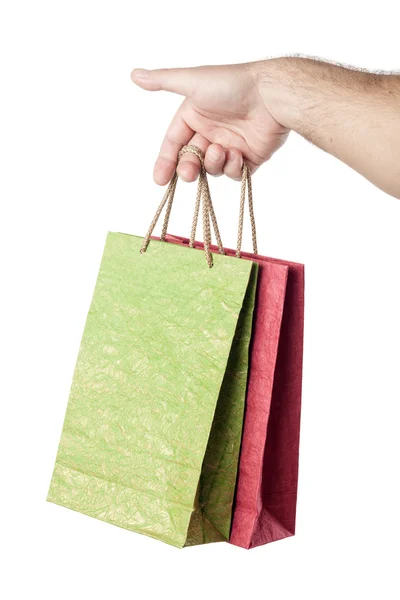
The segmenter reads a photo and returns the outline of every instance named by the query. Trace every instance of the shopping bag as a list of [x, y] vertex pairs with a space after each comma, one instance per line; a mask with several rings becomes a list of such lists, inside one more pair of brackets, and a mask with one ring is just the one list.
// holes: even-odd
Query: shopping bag
[[[176, 184], [175, 174], [145, 239], [121, 233], [109, 233], [82, 339], [48, 497], [49, 501], [139, 533], [148, 535], [178, 547], [228, 539], [229, 535], [242, 428], [248, 365], [248, 356], [257, 277], [257, 264], [210, 251], [210, 219], [217, 230], [203, 164], [195, 207], [196, 224], [202, 200], [204, 253], [161, 241], [148, 241], [163, 206], [167, 203], [166, 229]], [[218, 231], [219, 252], [223, 248]]]
[[[304, 265], [277, 260], [273, 262], [267, 257], [257, 256], [260, 272], [260, 283], [252, 343], [248, 388], [246, 402], [246, 413], [238, 478], [235, 509], [230, 542], [249, 549], [250, 548], [295, 535], [301, 404], [304, 310]], [[284, 289], [284, 269], [288, 273], [282, 314], [281, 300]], [[254, 260], [253, 254], [248, 254], [243, 257]]]
[[[225, 249], [225, 253], [258, 263], [259, 269], [252, 335], [245, 416], [233, 520], [230, 543], [246, 548], [250, 548], [290, 536], [295, 534], [302, 377], [303, 336], [304, 314], [304, 266], [300, 264], [266, 257], [257, 254], [256, 236], [252, 200], [250, 173], [245, 166], [243, 174], [239, 221], [238, 245], [236, 250]], [[253, 238], [253, 253], [241, 252], [245, 185], [249, 185], [249, 204]], [[179, 236], [167, 236], [169, 242], [187, 245], [190, 240]], [[202, 243], [195, 243], [196, 248], [202, 249]]]

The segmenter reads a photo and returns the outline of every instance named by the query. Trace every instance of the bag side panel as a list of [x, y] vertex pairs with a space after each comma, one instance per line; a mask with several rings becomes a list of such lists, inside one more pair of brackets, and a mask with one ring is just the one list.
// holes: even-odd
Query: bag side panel
[[259, 502], [262, 508], [252, 538], [251, 547], [293, 535], [295, 531], [298, 473], [302, 379], [303, 339], [304, 327], [304, 267], [300, 265], [290, 265], [287, 288], [277, 359], [265, 450]]
[[[225, 540], [229, 539], [240, 448], [241, 442], [249, 360], [249, 347], [251, 336], [256, 290], [258, 265], [254, 264], [233, 342], [216, 409], [201, 473], [197, 510], [192, 516], [186, 545], [192, 545], [196, 543]], [[200, 518], [198, 512], [203, 513]]]

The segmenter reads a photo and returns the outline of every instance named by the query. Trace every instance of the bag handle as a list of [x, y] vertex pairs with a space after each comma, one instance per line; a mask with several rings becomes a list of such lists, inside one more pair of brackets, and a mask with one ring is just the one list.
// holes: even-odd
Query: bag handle
[[[243, 163], [242, 174], [240, 202], [238, 234], [236, 253], [236, 258], [241, 258], [241, 251], [244, 215], [244, 210], [246, 191], [246, 186], [248, 191], [248, 199], [250, 220], [251, 224], [252, 236], [253, 253], [258, 255], [256, 229], [253, 202], [251, 173], [250, 169], [246, 162]], [[194, 242], [199, 209], [198, 201], [196, 199], [196, 206], [193, 221], [192, 232], [189, 245], [190, 247], [194, 247]], [[214, 228], [217, 239], [219, 235], [218, 228], [215, 218], [215, 215], [212, 210], [211, 215], [215, 222]], [[220, 253], [224, 253], [221, 248], [222, 244], [218, 244]], [[194, 150], [191, 151], [201, 158]], [[191, 148], [198, 150], [198, 148], [194, 146]], [[208, 182], [206, 177], [206, 184], [208, 188]]]
[[[210, 218], [212, 223], [220, 253], [224, 254], [223, 246], [211, 198], [204, 162], [204, 156], [201, 150], [197, 146], [191, 145], [185, 145], [178, 154], [178, 163], [183, 154], [188, 152], [194, 154], [199, 158], [201, 165], [198, 182], [195, 207], [189, 244], [189, 247], [193, 248], [195, 239], [198, 219], [200, 208], [202, 202], [202, 215], [203, 229], [204, 249], [208, 266], [211, 268], [213, 264], [210, 248], [211, 242], [211, 237]], [[165, 241], [168, 225], [178, 178], [176, 170], [160, 204], [145, 236], [140, 251], [143, 254], [147, 249], [151, 236], [165, 205], [167, 205], [160, 241]]]
[[252, 234], [253, 253], [258, 255], [257, 245], [257, 241], [255, 221], [253, 204], [252, 187], [251, 175], [249, 166], [244, 161], [242, 175], [241, 189], [240, 202], [239, 219], [238, 234], [236, 254], [237, 259], [241, 257], [241, 251], [243, 227], [245, 198], [246, 194], [246, 188], [247, 186], [249, 211]]
[[[185, 145], [178, 154], [178, 163], [183, 154], [188, 152], [194, 154], [200, 159], [201, 167], [198, 182], [195, 207], [189, 243], [189, 247], [194, 248], [194, 244], [201, 201], [202, 203], [202, 210], [204, 249], [209, 267], [213, 266], [212, 257], [210, 249], [211, 241], [210, 218], [212, 223], [220, 253], [225, 254], [211, 198], [204, 162], [204, 154], [196, 145]], [[256, 229], [253, 202], [251, 174], [249, 166], [244, 161], [242, 172], [238, 232], [236, 257], [241, 259], [241, 252], [243, 229], [245, 200], [247, 191], [252, 237], [253, 253], [258, 255]], [[140, 250], [141, 254], [146, 251], [152, 234], [165, 204], [167, 204], [160, 241], [165, 241], [168, 226], [178, 178], [176, 170], [162, 200], [151, 223]]]

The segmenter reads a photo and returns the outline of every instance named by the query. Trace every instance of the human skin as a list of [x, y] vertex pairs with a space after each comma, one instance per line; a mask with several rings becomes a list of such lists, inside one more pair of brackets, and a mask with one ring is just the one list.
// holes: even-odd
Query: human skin
[[[135, 69], [132, 73], [132, 81], [144, 89], [152, 91], [163, 90], [181, 94], [184, 98], [167, 131], [154, 168], [154, 180], [162, 186], [169, 182], [176, 168], [179, 150], [186, 144], [195, 144], [205, 153], [205, 166], [208, 173], [215, 176], [224, 174], [239, 181], [244, 159], [253, 172], [271, 157], [285, 142], [292, 129], [322, 149], [343, 161], [387, 193], [400, 199], [400, 75], [370, 73], [307, 58], [286, 57], [256, 62], [233, 65], [153, 70]], [[198, 158], [192, 154], [185, 154], [180, 161], [177, 170], [179, 176], [186, 181], [194, 181], [199, 174], [200, 166]]]

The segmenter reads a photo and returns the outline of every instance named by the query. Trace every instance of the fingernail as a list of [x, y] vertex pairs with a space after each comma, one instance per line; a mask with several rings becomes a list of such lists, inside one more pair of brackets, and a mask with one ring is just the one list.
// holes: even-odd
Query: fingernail
[[235, 154], [230, 150], [228, 150], [227, 153], [227, 161], [229, 162], [233, 162], [235, 159]]
[[211, 148], [208, 153], [208, 155], [211, 160], [216, 162], [220, 160], [220, 154], [215, 150]]
[[133, 72], [134, 77], [139, 79], [143, 79], [148, 78], [149, 74], [149, 71], [145, 69], [134, 69]]

